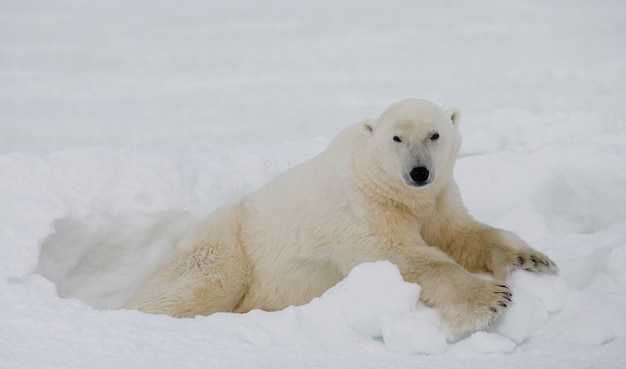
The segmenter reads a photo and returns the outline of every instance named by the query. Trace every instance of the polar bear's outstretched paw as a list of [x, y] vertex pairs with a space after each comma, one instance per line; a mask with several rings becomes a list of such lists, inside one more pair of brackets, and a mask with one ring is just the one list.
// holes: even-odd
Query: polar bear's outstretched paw
[[496, 321], [506, 310], [512, 304], [512, 294], [507, 286], [495, 281], [482, 279], [472, 275], [464, 284], [458, 285], [456, 291], [448, 296], [453, 296], [452, 301], [442, 302], [442, 306], [435, 307], [442, 315], [451, 334], [455, 336], [459, 336], [468, 332], [488, 327]]
[[495, 278], [504, 282], [511, 272], [516, 269], [524, 270], [536, 273], [558, 274], [558, 268], [555, 262], [546, 255], [534, 249], [513, 233], [499, 229], [487, 227], [485, 226], [479, 230], [481, 237], [479, 237], [485, 245], [490, 245], [491, 251], [491, 256], [488, 262], [488, 271], [492, 272]]
[[470, 316], [469, 322], [474, 326], [465, 328], [465, 331], [472, 330], [481, 329], [491, 325], [502, 315], [512, 302], [512, 294], [507, 286], [493, 281], [478, 279], [478, 283], [472, 289], [461, 294], [460, 298], [465, 297], [467, 302], [466, 307]]
[[558, 268], [554, 262], [546, 255], [535, 250], [532, 249], [525, 252], [516, 252], [511, 255], [512, 264], [515, 269], [521, 269], [537, 273], [558, 274]]

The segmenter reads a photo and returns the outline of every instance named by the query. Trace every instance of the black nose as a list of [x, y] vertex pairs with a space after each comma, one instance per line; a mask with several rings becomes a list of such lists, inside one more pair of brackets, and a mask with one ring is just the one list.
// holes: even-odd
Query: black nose
[[429, 177], [429, 170], [425, 167], [416, 167], [411, 170], [410, 175], [411, 178], [414, 182], [419, 183], [423, 183], [427, 181]]

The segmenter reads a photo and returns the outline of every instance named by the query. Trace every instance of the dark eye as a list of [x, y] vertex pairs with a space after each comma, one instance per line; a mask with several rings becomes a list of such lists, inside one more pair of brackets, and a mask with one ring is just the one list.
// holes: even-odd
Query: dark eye
[[393, 141], [398, 142], [402, 142], [401, 138], [398, 136], [394, 136], [393, 139]]
[[438, 140], [440, 136], [438, 133], [435, 133], [429, 138], [433, 141]]

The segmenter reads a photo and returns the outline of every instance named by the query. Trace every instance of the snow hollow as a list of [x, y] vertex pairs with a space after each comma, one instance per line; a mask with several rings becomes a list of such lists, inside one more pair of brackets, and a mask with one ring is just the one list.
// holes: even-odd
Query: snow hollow
[[[0, 3], [0, 359], [0, 368], [279, 368], [626, 368], [626, 124], [626, 4], [619, 1], [530, 1], [515, 3], [485, 1], [361, 1], [290, 3], [276, 0], [223, 2], [109, 1], [93, 2], [27, 0]], [[321, 152], [340, 129], [364, 118], [376, 117], [389, 103], [412, 96], [462, 110], [463, 147], [455, 173], [468, 209], [481, 221], [513, 231], [558, 262], [559, 276], [539, 276], [517, 271], [509, 280], [516, 303], [496, 325], [457, 341], [449, 341], [436, 313], [418, 302], [420, 287], [403, 281], [396, 267], [384, 261], [360, 265], [343, 281], [311, 303], [277, 312], [223, 313], [192, 319], [178, 319], [118, 309], [144, 278], [171, 253], [175, 243], [199, 218], [263, 185], [283, 171]]]

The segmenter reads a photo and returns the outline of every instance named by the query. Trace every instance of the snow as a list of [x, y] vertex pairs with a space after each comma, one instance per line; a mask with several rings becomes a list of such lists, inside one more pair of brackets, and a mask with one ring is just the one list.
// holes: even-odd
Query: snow
[[[488, 1], [346, 1], [284, 2], [276, 0], [219, 2], [26, 0], [0, 3], [0, 368], [208, 367], [231, 368], [500, 368], [625, 368], [626, 364], [626, 125], [626, 3], [617, 0], [496, 2]], [[515, 232], [556, 261], [561, 273], [553, 277], [516, 271], [509, 280], [515, 303], [495, 326], [457, 339], [449, 338], [437, 313], [417, 302], [420, 287], [403, 281], [394, 265], [384, 262], [360, 265], [343, 281], [309, 304], [277, 312], [223, 313], [183, 320], [119, 309], [155, 266], [172, 254], [173, 245], [199, 218], [263, 185], [284, 170], [319, 153], [343, 127], [364, 118], [375, 117], [390, 103], [410, 96], [461, 108], [464, 144], [455, 173], [469, 211], [480, 220]]]

